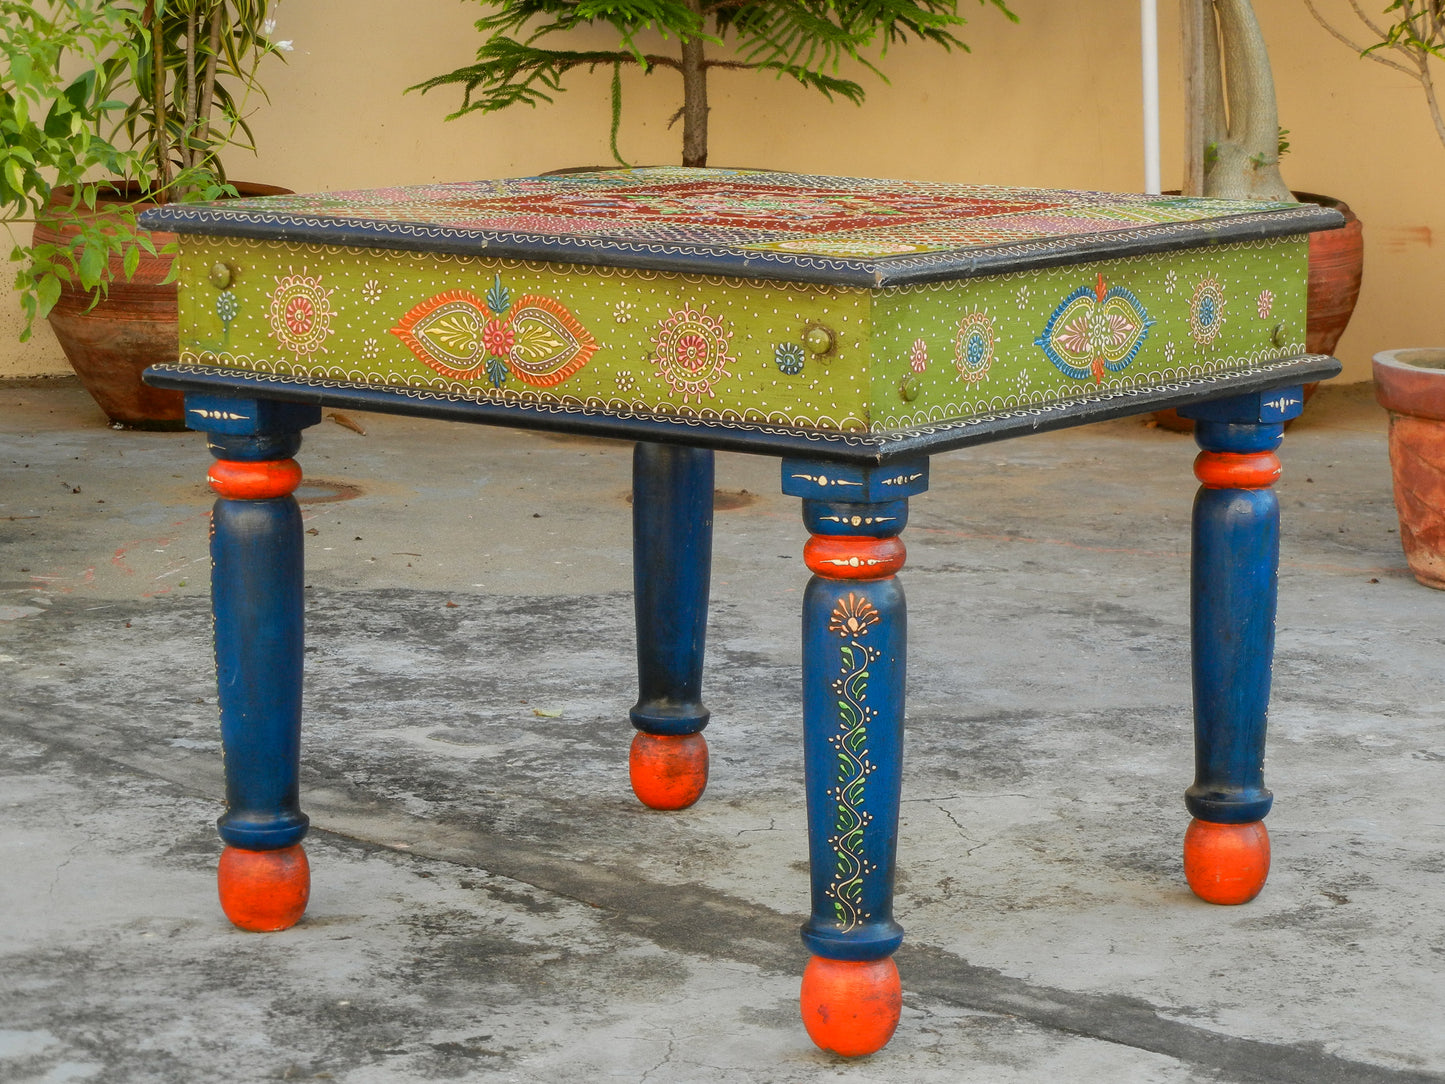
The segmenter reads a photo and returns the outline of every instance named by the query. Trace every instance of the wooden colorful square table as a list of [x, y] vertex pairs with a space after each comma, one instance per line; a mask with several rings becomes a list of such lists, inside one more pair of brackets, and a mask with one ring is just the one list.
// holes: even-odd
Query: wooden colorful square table
[[1340, 225], [1338, 214], [1313, 206], [854, 179], [742, 171], [656, 168], [171, 206], [146, 213], [145, 225], [179, 233], [180, 359], [148, 371], [151, 384], [185, 391], [187, 424], [207, 434], [213, 457], [213, 604], [227, 794], [219, 888], [226, 913], [245, 929], [281, 929], [301, 917], [309, 888], [298, 788], [302, 661], [302, 525], [294, 498], [301, 431], [332, 406], [632, 440], [639, 698], [633, 709], [632, 786], [654, 808], [683, 808], [700, 797], [708, 773], [701, 677], [711, 543], [714, 448], [780, 456], [783, 492], [801, 498], [810, 580], [803, 602], [803, 712], [812, 891], [801, 1008], [818, 1045], [854, 1056], [882, 1048], [900, 1016], [899, 976], [890, 958], [903, 937], [891, 909], [900, 790], [905, 666], [904, 530], [909, 499], [925, 491], [932, 454], [1121, 415], [1175, 407], [1196, 420], [1198, 493], [1193, 522], [1192, 625], [1197, 777], [1186, 793], [1185, 872], [1196, 893], [1216, 903], [1242, 903], [1260, 890], [1269, 867], [1262, 768], [1273, 642], [1278, 550], [1277, 445], [1302, 403], [1301, 385], [1337, 374], [1337, 361], [1305, 352], [1307, 233]]

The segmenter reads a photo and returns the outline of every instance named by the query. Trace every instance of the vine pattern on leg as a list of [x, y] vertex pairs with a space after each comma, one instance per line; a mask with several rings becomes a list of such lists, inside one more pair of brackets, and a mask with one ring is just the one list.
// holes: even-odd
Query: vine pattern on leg
[[879, 867], [868, 862], [864, 845], [865, 828], [873, 818], [865, 808], [866, 780], [876, 769], [868, 753], [868, 724], [879, 712], [866, 704], [869, 666], [879, 658], [879, 652], [863, 643], [872, 625], [879, 623], [880, 613], [867, 599], [852, 592], [833, 609], [828, 631], [838, 633], [845, 642], [840, 648], [840, 676], [832, 682], [838, 711], [838, 732], [828, 738], [836, 752], [834, 785], [827, 793], [835, 802], [834, 833], [828, 840], [836, 858], [833, 877], [827, 892], [841, 932], [851, 931], [872, 916], [862, 909], [863, 877]]

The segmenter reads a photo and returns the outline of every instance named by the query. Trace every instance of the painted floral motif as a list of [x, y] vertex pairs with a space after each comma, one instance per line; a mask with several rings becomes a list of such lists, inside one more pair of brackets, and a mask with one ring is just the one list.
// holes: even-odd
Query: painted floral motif
[[955, 366], [963, 379], [969, 383], [979, 382], [987, 376], [994, 358], [995, 336], [992, 318], [981, 312], [974, 312], [965, 315], [960, 322], [954, 341]]
[[727, 374], [728, 366], [734, 359], [729, 356], [728, 349], [732, 333], [719, 318], [708, 315], [705, 304], [696, 310], [686, 303], [661, 321], [652, 340], [655, 345], [654, 359], [660, 376], [668, 383], [674, 393], [683, 397], [684, 402], [714, 395], [713, 385]]
[[845, 637], [863, 635], [873, 625], [878, 623], [881, 618], [879, 612], [866, 598], [850, 592], [845, 600], [840, 600], [833, 610], [830, 618], [829, 631], [838, 633]]
[[377, 303], [381, 297], [384, 288], [381, 282], [376, 279], [369, 279], [363, 285], [361, 289], [361, 296], [369, 305], [373, 305]]
[[482, 330], [482, 344], [488, 355], [499, 358], [506, 358], [514, 348], [516, 335], [509, 323], [501, 320], [489, 319]]
[[833, 833], [827, 838], [835, 857], [834, 872], [825, 894], [831, 900], [835, 919], [843, 932], [853, 929], [872, 916], [862, 909], [863, 877], [878, 868], [867, 861], [864, 835], [874, 816], [865, 809], [867, 778], [877, 770], [868, 752], [868, 725], [879, 713], [866, 705], [869, 667], [881, 654], [861, 641], [881, 618], [877, 610], [866, 598], [851, 592], [832, 611], [829, 627], [846, 641], [839, 649], [840, 676], [831, 683], [838, 711], [838, 732], [827, 739], [836, 751], [834, 785], [826, 793], [834, 802]]
[[629, 371], [622, 371], [615, 375], [615, 383], [619, 393], [628, 394], [632, 392], [636, 386], [636, 379], [633, 373]]
[[230, 290], [223, 290], [217, 295], [216, 304], [216, 311], [223, 324], [225, 330], [229, 331], [229, 326], [238, 314], [239, 310], [239, 303], [234, 292]]
[[1019, 310], [1026, 310], [1032, 295], [1032, 291], [1029, 284], [1025, 283], [1019, 286], [1016, 296]]
[[776, 367], [786, 375], [795, 376], [803, 372], [805, 361], [805, 354], [802, 346], [796, 343], [782, 343], [775, 347], [774, 359]]
[[272, 335], [283, 348], [302, 358], [317, 352], [325, 352], [324, 343], [331, 333], [330, 321], [333, 314], [328, 300], [333, 290], [324, 286], [320, 277], [306, 275], [304, 267], [302, 273], [276, 277], [277, 285], [271, 296], [268, 316]]
[[1267, 288], [1261, 291], [1257, 298], [1256, 307], [1258, 315], [1261, 319], [1267, 319], [1271, 316], [1274, 299], [1274, 294]]
[[1171, 268], [1166, 274], [1165, 279], [1165, 289], [1167, 294], [1171, 296], [1175, 293], [1178, 283], [1178, 276], [1177, 271]]
[[484, 300], [465, 290], [449, 291], [429, 298], [409, 311], [392, 330], [424, 364], [453, 379], [472, 380], [483, 376], [497, 388], [513, 377], [532, 387], [552, 387], [580, 371], [597, 349], [597, 342], [563, 305], [551, 298], [527, 294], [514, 299], [497, 275]]
[[380, 355], [380, 344], [378, 340], [369, 336], [364, 341], [361, 348], [361, 355], [364, 360], [373, 360]]
[[634, 306], [633, 304], [624, 300], [620, 300], [614, 305], [613, 312], [613, 316], [616, 323], [623, 324], [630, 322]]
[[910, 366], [913, 372], [922, 373], [926, 370], [929, 358], [927, 344], [924, 339], [920, 338], [913, 342], [909, 355]]
[[1105, 372], [1120, 372], [1134, 361], [1153, 323], [1134, 293], [1122, 287], [1109, 287], [1100, 272], [1094, 287], [1081, 286], [1061, 301], [1050, 317], [1043, 332], [1035, 341], [1056, 368], [1075, 380], [1093, 379], [1096, 384], [1102, 382]]
[[1207, 348], [1213, 346], [1225, 322], [1225, 299], [1222, 284], [1215, 277], [1207, 277], [1197, 282], [1190, 304], [1190, 327], [1193, 338], [1199, 346]]
[[1166, 363], [1172, 366], [1177, 350], [1176, 344], [1172, 341], [1165, 343], [1164, 351]]

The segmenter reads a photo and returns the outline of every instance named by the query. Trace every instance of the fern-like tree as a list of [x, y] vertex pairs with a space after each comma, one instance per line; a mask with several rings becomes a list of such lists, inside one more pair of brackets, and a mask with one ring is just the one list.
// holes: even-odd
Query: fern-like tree
[[[489, 112], [515, 105], [551, 102], [568, 72], [578, 68], [612, 67], [612, 153], [619, 159], [617, 136], [621, 105], [621, 72], [625, 66], [638, 66], [648, 75], [660, 69], [678, 72], [682, 81], [682, 103], [671, 121], [682, 120], [682, 164], [704, 167], [708, 156], [708, 74], [714, 70], [767, 72], [792, 79], [830, 99], [838, 96], [859, 105], [866, 95], [862, 85], [839, 74], [843, 61], [856, 61], [886, 81], [873, 58], [881, 59], [890, 46], [915, 38], [948, 48], [968, 49], [954, 31], [967, 21], [958, 13], [958, 0], [505, 0], [474, 25], [487, 37], [477, 54], [476, 62], [413, 87], [425, 91], [454, 84], [463, 88], [463, 104], [449, 119], [475, 111]], [[617, 37], [617, 48], [589, 50], [554, 49], [569, 32], [594, 27], [608, 28]], [[670, 52], [645, 52], [641, 39], [650, 30], [675, 46]], [[1016, 21], [1005, 0], [978, 0]]]

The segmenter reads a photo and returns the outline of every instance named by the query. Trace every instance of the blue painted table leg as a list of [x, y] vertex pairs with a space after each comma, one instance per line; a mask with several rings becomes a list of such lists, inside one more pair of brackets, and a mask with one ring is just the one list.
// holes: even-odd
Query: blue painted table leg
[[906, 604], [897, 576], [906, 555], [899, 535], [907, 521], [907, 498], [927, 488], [927, 462], [915, 461], [886, 468], [863, 468], [796, 460], [783, 461], [783, 492], [802, 497], [804, 522], [811, 535], [803, 555], [814, 575], [805, 591], [803, 611], [804, 744], [813, 911], [801, 934], [812, 955], [804, 974], [800, 1008], [810, 1036], [821, 1047], [850, 1057], [872, 1053], [885, 1046], [897, 1025], [901, 1008], [901, 982], [891, 957], [904, 935], [891, 913], [900, 796], [906, 659]]
[[1281, 443], [1284, 421], [1299, 414], [1303, 400], [1298, 388], [1201, 404], [1182, 412], [1196, 419], [1196, 439], [1202, 449], [1194, 469], [1202, 484], [1194, 505], [1191, 591], [1196, 765], [1196, 779], [1186, 793], [1186, 804], [1194, 819], [1185, 835], [1185, 874], [1196, 895], [1215, 904], [1239, 904], [1253, 899], [1264, 886], [1270, 863], [1269, 837], [1263, 822], [1273, 798], [1264, 785], [1263, 769], [1274, 640], [1279, 542], [1279, 506], [1272, 488], [1281, 471], [1275, 451]]
[[228, 808], [217, 824], [225, 846], [217, 875], [222, 908], [237, 927], [258, 931], [285, 929], [300, 919], [309, 897], [309, 868], [301, 843], [309, 822], [299, 807], [298, 786], [302, 680], [303, 538], [299, 508], [291, 495], [302, 476], [293, 456], [300, 449], [300, 428], [319, 422], [320, 408], [267, 401], [187, 395], [186, 424], [206, 432], [215, 460], [207, 477], [218, 496], [212, 515], [211, 554], [215, 649]]
[[714, 454], [708, 449], [640, 442], [635, 446], [633, 469], [634, 582], [640, 696], [629, 716], [637, 730], [629, 755], [630, 780], [637, 797], [650, 808], [670, 810], [685, 808], [698, 800], [706, 786], [708, 766], [707, 744], [702, 734], [710, 716], [701, 699], [713, 524]]

